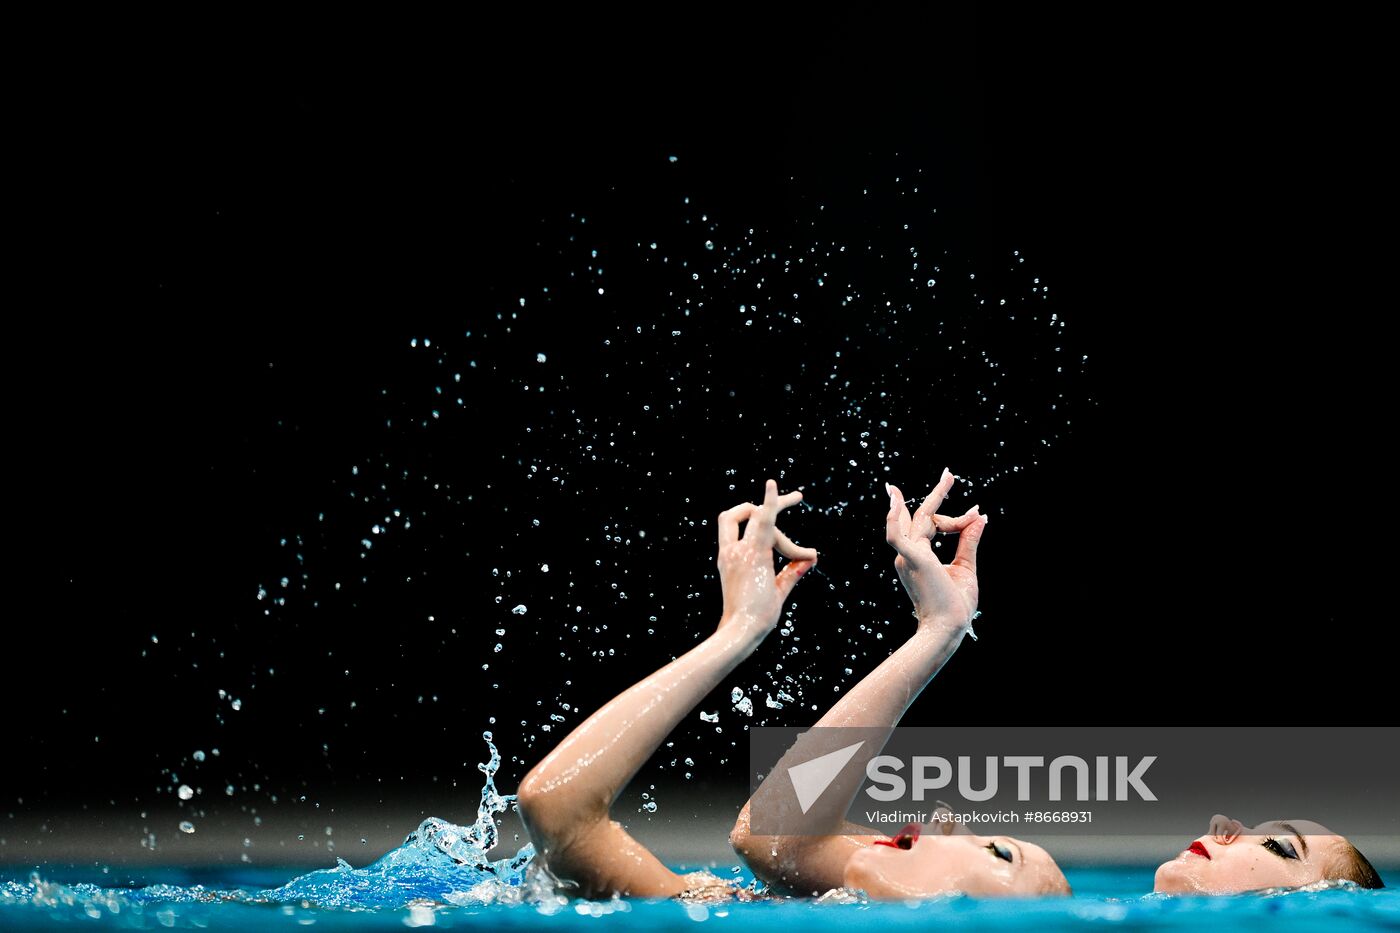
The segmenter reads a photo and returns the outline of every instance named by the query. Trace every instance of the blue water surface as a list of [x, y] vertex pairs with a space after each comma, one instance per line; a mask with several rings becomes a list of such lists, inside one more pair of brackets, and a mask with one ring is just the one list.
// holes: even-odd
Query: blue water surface
[[[664, 900], [624, 899], [589, 901], [559, 893], [543, 874], [530, 870], [535, 851], [529, 843], [505, 859], [486, 858], [498, 841], [495, 817], [515, 798], [498, 794], [492, 780], [500, 760], [493, 744], [475, 824], [465, 827], [437, 818], [425, 819], [398, 847], [361, 869], [338, 857], [336, 866], [288, 878], [292, 871], [246, 865], [235, 868], [145, 870], [163, 883], [121, 887], [102, 887], [104, 876], [55, 878], [27, 868], [0, 869], [0, 929], [259, 929], [390, 930], [424, 926], [542, 931], [687, 929], [704, 922], [737, 933], [762, 931], [832, 933], [879, 929], [884, 933], [952, 928], [1051, 931], [1094, 929], [1202, 930], [1228, 928], [1283, 930], [1400, 929], [1400, 890], [1365, 891], [1349, 884], [1218, 897], [1149, 895], [1155, 865], [1063, 869], [1076, 895], [1041, 899], [977, 899], [951, 895], [910, 902], [872, 902], [845, 891], [835, 898]], [[756, 889], [758, 885], [742, 866], [671, 865], [679, 873], [703, 869]]]
[[[1111, 928], [1173, 930], [1234, 928], [1282, 930], [1400, 929], [1400, 891], [1338, 888], [1216, 897], [1167, 897], [1140, 893], [1150, 888], [1153, 866], [1065, 869], [1076, 893], [1073, 897], [1013, 900], [942, 897], [916, 902], [819, 902], [812, 899], [695, 902], [631, 899], [592, 902], [563, 896], [532, 898], [522, 884], [458, 865], [451, 872], [428, 866], [400, 848], [367, 868], [355, 870], [342, 860], [335, 868], [313, 872], [276, 887], [262, 887], [277, 871], [265, 868], [203, 872], [177, 868], [159, 874], [193, 883], [124, 888], [0, 875], [0, 929], [68, 929], [77, 928], [258, 930], [262, 929], [397, 930], [416, 926], [565, 931], [588, 929], [637, 930], [693, 929], [697, 923], [717, 925], [734, 933], [757, 931], [848, 933], [853, 929], [922, 931], [942, 929], [1058, 931]], [[680, 873], [703, 866], [672, 865]], [[753, 878], [743, 871], [734, 873], [749, 885]]]

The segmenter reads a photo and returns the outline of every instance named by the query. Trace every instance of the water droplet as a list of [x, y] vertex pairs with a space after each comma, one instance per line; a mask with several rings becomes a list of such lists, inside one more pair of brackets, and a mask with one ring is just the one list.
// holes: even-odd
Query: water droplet
[[182, 785], [179, 787], [177, 793], [180, 800], [190, 800], [194, 795], [194, 790], [187, 785]]
[[193, 834], [196, 830], [194, 824], [187, 820], [185, 821], [181, 821], [179, 825], [179, 830], [184, 833], [189, 834]]

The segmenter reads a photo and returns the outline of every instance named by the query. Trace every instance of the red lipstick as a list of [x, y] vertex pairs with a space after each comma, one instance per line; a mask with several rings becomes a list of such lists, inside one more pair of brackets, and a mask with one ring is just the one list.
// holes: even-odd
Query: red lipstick
[[892, 840], [878, 840], [873, 843], [906, 850], [912, 847], [913, 843], [919, 838], [921, 827], [919, 823], [908, 823]]
[[1190, 845], [1186, 851], [1203, 857], [1209, 860], [1211, 857], [1203, 843], [1197, 840]]

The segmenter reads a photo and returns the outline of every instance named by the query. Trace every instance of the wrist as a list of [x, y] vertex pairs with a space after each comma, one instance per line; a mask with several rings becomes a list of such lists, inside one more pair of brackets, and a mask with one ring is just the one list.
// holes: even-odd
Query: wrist
[[742, 642], [747, 641], [750, 648], [755, 647], [774, 626], [766, 623], [752, 614], [737, 611], [723, 613], [716, 631], [716, 636], [735, 636]]
[[917, 620], [919, 631], [950, 636], [959, 636], [965, 634], [971, 630], [971, 617], [964, 615], [951, 615], [946, 613], [924, 612], [915, 611], [913, 614]]

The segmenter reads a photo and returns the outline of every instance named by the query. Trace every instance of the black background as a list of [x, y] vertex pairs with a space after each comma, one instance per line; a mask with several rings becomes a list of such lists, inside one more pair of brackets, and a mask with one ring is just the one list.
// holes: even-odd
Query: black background
[[[688, 715], [675, 740], [703, 777], [744, 779], [742, 723], [805, 724], [894, 645], [908, 620], [881, 536], [883, 478], [922, 495], [944, 465], [987, 482], [972, 497], [995, 515], [983, 547], [981, 641], [968, 644], [909, 713], [918, 724], [1378, 724], [1392, 718], [1386, 654], [1372, 647], [1388, 626], [1383, 442], [1391, 430], [1376, 326], [1394, 301], [1369, 284], [1382, 252], [1363, 226], [1371, 209], [1364, 74], [1327, 72], [1299, 43], [1344, 59], [1324, 25], [1271, 45], [1257, 25], [1149, 24], [933, 11], [743, 13], [640, 22], [591, 14], [570, 22], [267, 30], [240, 42], [202, 32], [136, 43], [64, 72], [42, 112], [43, 213], [34, 233], [47, 283], [13, 333], [17, 537], [7, 649], [8, 763], [0, 780], [10, 809], [138, 803], [172, 792], [171, 772], [260, 801], [272, 793], [402, 793], [437, 780], [478, 787], [482, 729], [496, 730], [505, 790], [549, 747], [548, 714], [572, 705], [553, 736], [714, 627], [720, 600], [713, 569], [713, 516], [779, 472], [815, 505], [784, 524], [825, 558], [795, 594], [798, 643], [776, 635], [707, 701], [724, 734]], [[844, 242], [830, 289], [809, 288], [782, 314], [741, 326], [717, 260], [776, 249], [788, 260]], [[797, 704], [745, 721], [726, 701], [731, 684], [769, 686], [774, 663], [814, 674]], [[861, 430], [896, 414], [906, 429], [892, 473], [847, 468]], [[890, 319], [882, 290], [908, 297], [910, 241], [948, 276], [947, 291]], [[995, 294], [1025, 294], [1039, 275], [1052, 296], [1018, 325], [975, 303], [968, 268]], [[985, 430], [973, 396], [990, 385], [982, 348], [1005, 362], [998, 390], [1021, 414]], [[1064, 318], [1064, 356], [1089, 360], [1053, 377], [1048, 312]], [[362, 555], [358, 541], [395, 507], [413, 519]], [[685, 297], [714, 300], [671, 339]], [[943, 353], [942, 322], [975, 349]], [[673, 265], [644, 264], [651, 238]], [[878, 642], [858, 626], [889, 620]], [[688, 279], [703, 264], [710, 293]], [[221, 750], [197, 768], [190, 752]]]

